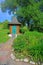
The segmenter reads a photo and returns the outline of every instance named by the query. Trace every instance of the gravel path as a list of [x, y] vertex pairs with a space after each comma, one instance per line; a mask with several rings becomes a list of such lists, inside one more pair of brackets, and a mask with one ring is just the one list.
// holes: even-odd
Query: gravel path
[[10, 64], [10, 59], [9, 61], [11, 53], [12, 45], [14, 38], [10, 38], [6, 43], [0, 44], [0, 65], [4, 65], [4, 64], [8, 65], [9, 62]]
[[13, 38], [9, 39], [5, 44], [0, 45], [0, 65], [31, 65], [28, 63], [20, 62], [14, 61], [12, 60], [10, 56], [11, 56], [12, 43], [14, 39], [15, 38]]

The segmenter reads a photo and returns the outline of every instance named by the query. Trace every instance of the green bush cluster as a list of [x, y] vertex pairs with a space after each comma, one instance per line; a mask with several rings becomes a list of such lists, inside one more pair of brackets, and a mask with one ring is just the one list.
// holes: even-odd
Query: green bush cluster
[[[14, 50], [16, 54], [20, 54], [24, 55], [26, 57], [30, 58], [30, 59], [35, 61], [36, 62], [41, 62], [39, 63], [43, 62], [43, 33], [40, 33], [35, 31], [31, 32], [30, 31], [26, 32], [24, 34], [20, 35], [14, 40], [13, 45]], [[18, 55], [18, 56], [19, 56], [20, 55]]]
[[8, 24], [9, 22], [7, 20], [3, 22], [3, 29], [8, 29], [9, 28]]
[[20, 28], [21, 32], [22, 33], [26, 33], [24, 32], [28, 31], [28, 27], [25, 26]]
[[28, 52], [29, 50], [28, 54], [30, 55], [31, 59], [32, 60], [33, 60], [39, 64], [40, 61], [40, 65], [41, 65], [41, 64], [43, 61], [43, 39], [41, 37], [41, 39], [37, 41], [38, 42], [34, 44], [30, 44], [28, 48]]

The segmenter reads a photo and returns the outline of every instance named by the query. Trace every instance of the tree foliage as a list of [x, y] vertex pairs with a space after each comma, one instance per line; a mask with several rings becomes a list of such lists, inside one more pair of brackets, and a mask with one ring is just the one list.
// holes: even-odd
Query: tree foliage
[[6, 19], [3, 23], [3, 29], [8, 29], [10, 27], [8, 25], [9, 21], [7, 20]]
[[2, 6], [1, 5], [2, 11], [6, 11], [8, 8], [10, 14], [10, 12], [11, 12], [15, 13], [13, 12], [16, 11], [18, 16], [21, 17], [23, 17], [24, 21], [23, 19], [24, 23], [27, 22], [28, 22], [28, 25], [30, 21], [32, 18], [34, 25], [33, 23], [33, 27], [42, 27], [43, 29], [43, 0], [6, 0], [1, 4]]

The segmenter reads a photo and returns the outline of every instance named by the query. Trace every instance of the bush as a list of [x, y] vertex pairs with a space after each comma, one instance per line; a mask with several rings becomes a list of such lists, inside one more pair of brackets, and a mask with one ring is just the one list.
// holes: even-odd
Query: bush
[[40, 65], [41, 65], [41, 64], [43, 61], [43, 39], [39, 39], [41, 40], [37, 40], [39, 41], [35, 44], [30, 44], [28, 49], [28, 53], [32, 59], [34, 61], [39, 65], [40, 62]]
[[15, 51], [20, 53], [23, 52], [23, 51], [26, 46], [26, 41], [23, 36], [24, 35], [21, 35], [17, 37], [14, 41], [13, 47]]
[[24, 33], [29, 30], [28, 29], [25, 25], [24, 27], [21, 27], [20, 31], [21, 29], [21, 33]]
[[28, 43], [29, 39], [28, 41], [28, 33], [27, 36], [23, 35], [20, 35], [14, 40], [13, 45], [14, 50], [17, 55], [20, 53], [21, 54], [26, 57], [28, 55], [27, 51]]
[[8, 25], [9, 22], [7, 20], [3, 22], [3, 29], [8, 29], [9, 28]]
[[19, 36], [15, 39], [13, 43], [13, 47], [15, 51], [15, 53], [19, 53], [18, 54], [20, 53], [26, 57], [31, 57], [33, 61], [34, 60], [36, 62], [42, 62], [43, 60], [43, 33], [35, 32], [37, 31], [32, 32], [28, 31], [29, 32], [26, 32], [23, 34]]

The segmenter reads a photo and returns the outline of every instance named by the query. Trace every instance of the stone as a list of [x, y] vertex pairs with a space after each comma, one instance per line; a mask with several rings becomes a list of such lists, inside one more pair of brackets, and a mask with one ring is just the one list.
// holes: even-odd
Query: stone
[[19, 62], [20, 60], [21, 59], [17, 59], [15, 60]]
[[43, 65], [43, 63], [41, 64]]
[[17, 34], [16, 33], [15, 38], [17, 38]]
[[24, 62], [28, 62], [28, 59], [26, 58], [25, 57]]
[[11, 53], [11, 57], [13, 60], [17, 58], [12, 54]]
[[30, 62], [31, 64], [35, 64], [35, 62], [31, 61]]
[[12, 37], [12, 34], [7, 35], [10, 37]]
[[23, 61], [23, 59], [20, 59], [20, 61]]

